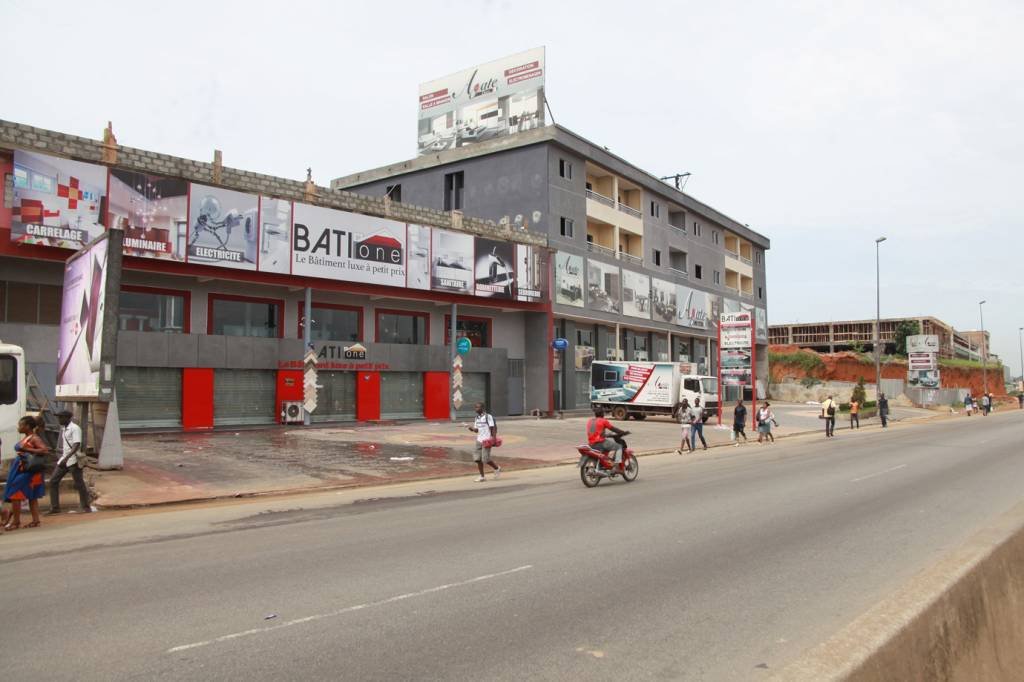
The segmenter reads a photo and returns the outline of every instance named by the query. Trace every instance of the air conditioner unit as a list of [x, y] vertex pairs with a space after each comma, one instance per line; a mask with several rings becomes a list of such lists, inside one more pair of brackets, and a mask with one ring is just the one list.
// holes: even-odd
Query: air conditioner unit
[[302, 423], [304, 415], [302, 401], [282, 401], [282, 422], [291, 424], [298, 423]]

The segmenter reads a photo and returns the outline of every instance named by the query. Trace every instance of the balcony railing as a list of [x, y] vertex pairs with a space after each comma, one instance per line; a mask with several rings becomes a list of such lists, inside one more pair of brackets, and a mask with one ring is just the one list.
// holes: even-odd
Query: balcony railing
[[612, 199], [596, 192], [592, 190], [588, 189], [586, 192], [586, 197], [608, 206], [614, 208], [616, 202]]
[[688, 279], [688, 272], [685, 270], [681, 270], [673, 267], [669, 267], [670, 271], [674, 274], [681, 277]]
[[637, 218], [641, 218], [641, 212], [638, 210], [624, 204], [618, 201], [617, 207], [620, 211]]
[[734, 251], [730, 249], [726, 246], [724, 250], [725, 250], [726, 254], [732, 256], [733, 258], [740, 259], [740, 255], [738, 251]]
[[643, 264], [643, 259], [639, 257], [623, 252], [619, 252], [618, 255], [620, 259], [632, 264], [641, 265]]
[[602, 246], [593, 242], [588, 242], [587, 246], [589, 251], [597, 254], [606, 256], [615, 259], [616, 253], [613, 249]]
[[742, 254], [739, 258], [742, 262], [748, 265], [753, 265], [752, 259], [742, 256]]

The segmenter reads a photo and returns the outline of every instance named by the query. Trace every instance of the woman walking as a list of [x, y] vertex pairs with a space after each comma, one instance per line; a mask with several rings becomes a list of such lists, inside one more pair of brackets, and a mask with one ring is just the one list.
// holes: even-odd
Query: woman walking
[[46, 455], [50, 450], [38, 434], [39, 424], [32, 416], [25, 416], [18, 423], [18, 431], [23, 437], [15, 446], [16, 455], [9, 470], [2, 501], [11, 504], [10, 519], [4, 527], [8, 532], [21, 527], [21, 506], [23, 501], [28, 501], [32, 520], [26, 527], [38, 527], [40, 523], [38, 500], [46, 494], [43, 472], [31, 472], [27, 471], [29, 454]]
[[679, 414], [681, 429], [681, 441], [680, 446], [676, 451], [676, 455], [682, 455], [685, 447], [686, 452], [692, 452], [693, 448], [690, 442], [690, 438], [692, 419], [688, 399], [684, 397], [681, 401], [678, 414]]
[[770, 407], [770, 403], [766, 401], [758, 410], [757, 415], [758, 443], [763, 443], [774, 442], [774, 437], [771, 431], [772, 422], [775, 422], [775, 417]]

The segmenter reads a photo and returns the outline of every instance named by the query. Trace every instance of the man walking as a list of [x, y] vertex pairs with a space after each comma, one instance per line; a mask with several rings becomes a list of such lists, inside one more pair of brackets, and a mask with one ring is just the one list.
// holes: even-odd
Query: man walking
[[55, 515], [61, 513], [60, 502], [60, 483], [64, 476], [70, 471], [72, 475], [75, 487], [78, 493], [80, 506], [83, 513], [91, 512], [89, 494], [84, 479], [83, 469], [85, 462], [80, 452], [82, 443], [82, 435], [81, 428], [71, 420], [73, 415], [70, 411], [64, 410], [57, 414], [61, 427], [58, 446], [59, 458], [53, 474], [50, 479], [50, 509], [46, 515]]
[[827, 399], [821, 405], [822, 410], [821, 414], [825, 421], [826, 438], [834, 437], [835, 417], [837, 406], [833, 399], [833, 395], [829, 395]]
[[889, 403], [884, 393], [879, 395], [878, 403], [878, 407], [881, 423], [883, 428], [887, 428], [887, 424], [889, 412]]
[[701, 404], [700, 398], [696, 397], [694, 401], [694, 406], [688, 411], [691, 419], [691, 452], [695, 449], [697, 437], [699, 437], [704, 450], [708, 449], [706, 441], [703, 435], [704, 417], [704, 410]]
[[859, 413], [860, 403], [855, 399], [851, 399], [850, 406], [850, 426], [851, 430], [855, 428], [859, 429]]
[[479, 475], [475, 482], [485, 482], [484, 467], [485, 461], [494, 471], [493, 477], [498, 480], [502, 469], [491, 459], [491, 450], [497, 438], [497, 427], [493, 416], [485, 411], [483, 403], [479, 402], [475, 404], [476, 418], [473, 425], [466, 427], [471, 431], [477, 433], [473, 458], [478, 467]]
[[739, 399], [734, 409], [733, 438], [735, 442], [734, 447], [739, 447], [739, 436], [743, 437], [744, 443], [748, 440], [745, 434], [745, 425], [747, 413], [747, 409], [741, 399]]
[[982, 412], [983, 416], [988, 416], [991, 410], [991, 393], [984, 393], [981, 398], [981, 402]]

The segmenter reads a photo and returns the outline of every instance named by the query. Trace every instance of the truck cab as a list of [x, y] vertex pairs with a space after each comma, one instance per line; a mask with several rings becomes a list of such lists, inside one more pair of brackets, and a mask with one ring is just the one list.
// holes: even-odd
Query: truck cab
[[703, 408], [711, 412], [718, 411], [718, 382], [715, 376], [685, 375], [681, 377], [678, 403], [685, 397], [692, 407], [695, 403], [695, 398], [700, 398], [700, 403]]
[[6, 461], [15, 457], [14, 446], [18, 439], [17, 424], [20, 418], [26, 414], [26, 371], [24, 351], [21, 347], [0, 342], [0, 461]]

